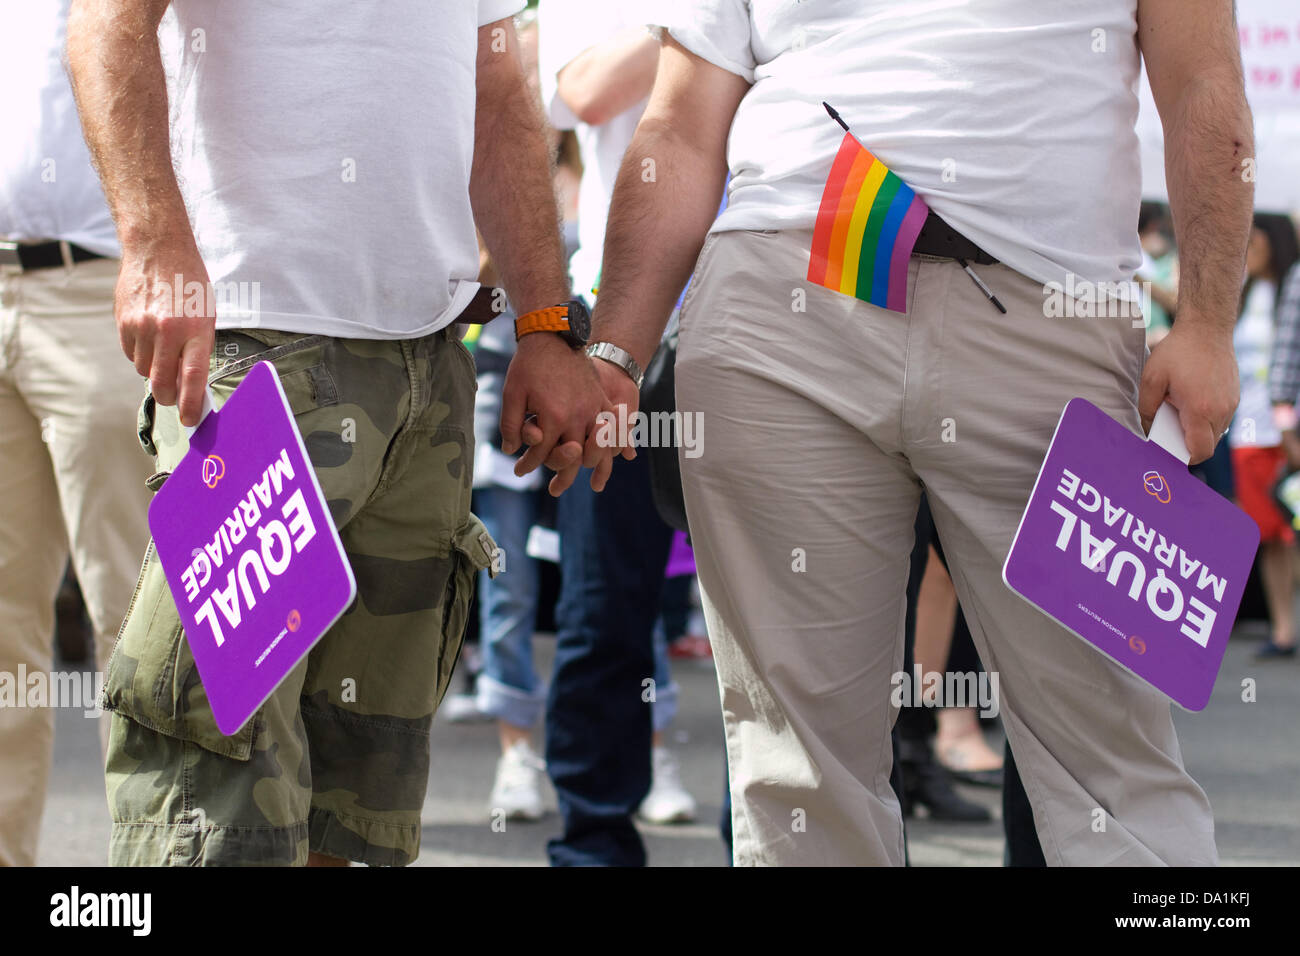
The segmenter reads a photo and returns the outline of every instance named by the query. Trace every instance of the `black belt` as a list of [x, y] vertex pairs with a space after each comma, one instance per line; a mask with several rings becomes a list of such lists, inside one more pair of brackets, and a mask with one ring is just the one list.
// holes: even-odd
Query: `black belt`
[[[20, 243], [10, 248], [0, 248], [0, 263], [17, 263], [24, 272], [65, 265], [61, 241], [50, 242], [28, 244]], [[454, 322], [458, 324], [485, 324], [499, 314], [494, 307], [495, 288], [482, 286]], [[73, 263], [108, 258], [73, 243], [67, 243]]]
[[[66, 265], [61, 242], [57, 241], [41, 243], [19, 243], [11, 249], [0, 252], [4, 262], [17, 263], [24, 272]], [[81, 262], [106, 258], [106, 257], [73, 243], [67, 243], [72, 262]], [[6, 251], [10, 255], [2, 255]]]
[[983, 265], [995, 265], [999, 260], [982, 250], [978, 245], [955, 230], [934, 212], [930, 211], [913, 248], [913, 254], [927, 255], [971, 262]]

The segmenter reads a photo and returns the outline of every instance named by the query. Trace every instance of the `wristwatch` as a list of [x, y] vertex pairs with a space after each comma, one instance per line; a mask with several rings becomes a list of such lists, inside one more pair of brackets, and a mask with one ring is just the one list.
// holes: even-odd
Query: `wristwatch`
[[526, 313], [515, 320], [516, 341], [529, 334], [537, 332], [555, 332], [574, 349], [581, 348], [587, 344], [591, 330], [590, 312], [580, 299], [573, 299], [565, 304]]
[[606, 361], [623, 369], [630, 377], [639, 390], [642, 386], [645, 374], [629, 352], [609, 342], [597, 342], [588, 346], [585, 352], [588, 356]]

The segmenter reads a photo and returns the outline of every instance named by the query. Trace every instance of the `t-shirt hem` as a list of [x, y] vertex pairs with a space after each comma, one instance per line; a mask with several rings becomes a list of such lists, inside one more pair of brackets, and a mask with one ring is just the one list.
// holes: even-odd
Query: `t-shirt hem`
[[[1113, 274], [1109, 276], [1091, 275], [1059, 265], [1029, 250], [1009, 247], [995, 238], [980, 235], [971, 230], [962, 232], [1002, 264], [1025, 277], [1046, 286], [1053, 283], [1066, 284], [1071, 273], [1076, 277], [1076, 284], [1081, 282], [1102, 283], [1125, 290], [1130, 289], [1133, 276]], [[769, 231], [812, 232], [816, 223], [816, 210], [747, 210], [738, 204], [724, 210], [709, 231], [715, 233], [734, 231]]]
[[526, 7], [526, 0], [479, 0], [478, 7], [478, 21], [480, 27], [517, 14]]
[[217, 315], [216, 329], [223, 330], [260, 329], [299, 334], [319, 334], [335, 338], [381, 340], [400, 340], [418, 338], [434, 333], [453, 323], [456, 317], [454, 312], [426, 325], [407, 330], [381, 329], [342, 319], [336, 316], [271, 312], [262, 312], [257, 317], [234, 315]]
[[335, 338], [381, 340], [389, 341], [419, 338], [436, 332], [452, 324], [468, 305], [481, 286], [474, 280], [457, 280], [457, 286], [450, 303], [433, 321], [410, 329], [381, 328], [334, 315], [264, 311], [253, 313], [218, 309], [215, 328], [233, 330], [255, 328], [301, 334], [320, 334]]

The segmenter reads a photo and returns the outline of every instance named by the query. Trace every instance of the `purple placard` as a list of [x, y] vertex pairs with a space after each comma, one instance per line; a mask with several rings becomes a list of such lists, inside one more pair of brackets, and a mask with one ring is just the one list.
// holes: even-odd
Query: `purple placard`
[[356, 594], [355, 580], [273, 365], [264, 361], [253, 367], [219, 412], [208, 413], [191, 437], [189, 450], [156, 495], [149, 508], [149, 527], [219, 730], [229, 736], [238, 731], [349, 605]]
[[1191, 711], [1200, 711], [1208, 703], [1259, 542], [1258, 526], [1247, 515], [1189, 474], [1185, 465], [1154, 442], [1137, 436], [1084, 399], [1070, 400], [1062, 415], [1003, 570], [1004, 581], [1013, 590], [1093, 646]]

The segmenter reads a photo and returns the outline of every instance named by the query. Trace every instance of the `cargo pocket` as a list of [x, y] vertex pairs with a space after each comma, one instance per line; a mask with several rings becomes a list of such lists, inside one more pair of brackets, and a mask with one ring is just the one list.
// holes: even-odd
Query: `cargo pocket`
[[107, 669], [101, 706], [162, 734], [196, 744], [216, 754], [243, 761], [250, 759], [261, 716], [260, 712], [233, 736], [227, 737], [218, 730], [154, 546], [151, 541], [132, 602]]
[[495, 543], [480, 520], [471, 513], [467, 522], [455, 535], [452, 549], [453, 567], [446, 586], [443, 603], [442, 645], [438, 657], [438, 678], [437, 701], [441, 703], [461, 651], [478, 572], [487, 569], [493, 578], [504, 569], [504, 553]]

